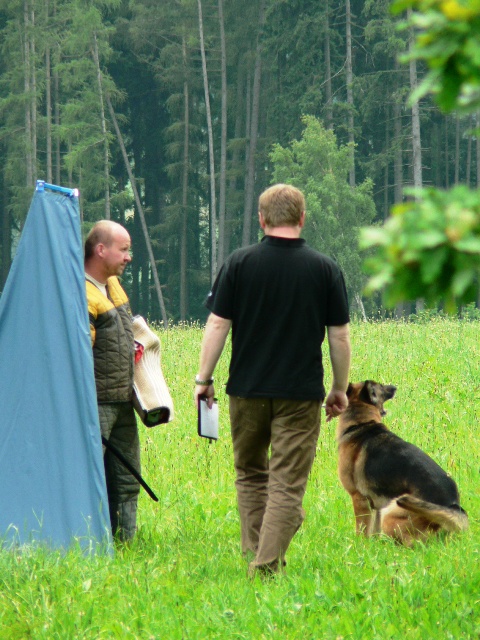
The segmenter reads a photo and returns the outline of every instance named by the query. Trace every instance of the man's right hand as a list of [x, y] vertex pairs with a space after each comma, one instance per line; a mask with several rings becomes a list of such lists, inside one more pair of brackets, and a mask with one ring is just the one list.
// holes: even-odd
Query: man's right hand
[[329, 422], [332, 418], [337, 417], [347, 408], [348, 404], [348, 399], [346, 393], [341, 391], [331, 390], [328, 395], [326, 401], [325, 406], [325, 410], [327, 418], [326, 421]]
[[212, 408], [214, 400], [215, 393], [213, 384], [209, 385], [196, 385], [194, 393], [194, 400], [197, 410], [199, 406], [200, 397], [207, 397], [207, 404], [209, 408]]

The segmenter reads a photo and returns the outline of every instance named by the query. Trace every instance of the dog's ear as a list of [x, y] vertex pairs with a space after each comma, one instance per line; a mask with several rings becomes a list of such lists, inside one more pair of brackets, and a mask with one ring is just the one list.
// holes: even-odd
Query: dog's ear
[[353, 387], [352, 383], [349, 383], [346, 392], [347, 398], [351, 398], [350, 397], [353, 391]]
[[382, 403], [383, 398], [381, 398], [378, 392], [379, 384], [371, 380], [365, 380], [364, 385], [361, 391], [360, 395], [360, 399], [369, 404], [376, 406]]
[[394, 397], [396, 391], [396, 387], [392, 385], [384, 385], [370, 380], [366, 380], [360, 394], [360, 399], [369, 404], [371, 404], [378, 408], [382, 416], [386, 415], [386, 412], [383, 407], [384, 403], [385, 402]]
[[386, 400], [392, 399], [395, 395], [397, 388], [396, 386], [392, 385], [384, 385], [385, 399]]

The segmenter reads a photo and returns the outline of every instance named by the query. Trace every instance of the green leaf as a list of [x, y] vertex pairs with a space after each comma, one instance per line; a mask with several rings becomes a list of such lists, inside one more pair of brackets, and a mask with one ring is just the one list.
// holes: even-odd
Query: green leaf
[[476, 274], [476, 270], [472, 268], [457, 272], [452, 279], [451, 286], [451, 290], [454, 296], [461, 297], [468, 288], [473, 282]]
[[464, 46], [464, 53], [471, 65], [480, 68], [480, 44], [478, 36], [468, 38]]
[[383, 227], [368, 227], [360, 229], [359, 240], [359, 245], [360, 249], [366, 249], [375, 246], [381, 246], [386, 244], [387, 239], [385, 231]]
[[414, 0], [395, 0], [392, 4], [390, 9], [393, 15], [397, 15], [403, 12], [407, 9], [413, 6], [414, 2]]
[[433, 248], [443, 244], [446, 240], [446, 237], [444, 233], [439, 231], [433, 230], [428, 231], [418, 231], [416, 235], [411, 238], [409, 242], [408, 247], [413, 250], [419, 250]]
[[448, 112], [454, 109], [456, 104], [457, 98], [459, 94], [462, 83], [462, 77], [458, 72], [455, 65], [452, 60], [449, 60], [444, 72], [442, 85], [437, 97], [437, 101], [439, 105], [443, 110]]
[[411, 106], [417, 102], [429, 93], [434, 92], [438, 92], [440, 86], [439, 82], [440, 76], [440, 71], [435, 71], [426, 75], [424, 79], [418, 86], [411, 94], [408, 100], [408, 104]]
[[424, 255], [423, 259], [420, 266], [420, 270], [422, 281], [426, 284], [430, 284], [438, 278], [442, 270], [442, 268], [448, 255], [448, 249], [445, 247], [441, 247]]
[[459, 240], [456, 242], [454, 244], [455, 249], [468, 253], [476, 254], [480, 254], [480, 237], [470, 237], [468, 238]]
[[385, 270], [369, 279], [365, 287], [364, 291], [366, 295], [371, 295], [376, 292], [384, 288], [387, 284], [391, 282], [392, 277], [391, 273]]

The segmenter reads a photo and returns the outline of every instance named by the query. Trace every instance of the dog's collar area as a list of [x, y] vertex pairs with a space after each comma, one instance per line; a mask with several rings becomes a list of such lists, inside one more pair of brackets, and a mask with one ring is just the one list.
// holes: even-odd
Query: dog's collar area
[[343, 434], [345, 436], [350, 434], [356, 431], [367, 427], [371, 427], [380, 424], [382, 424], [377, 421], [373, 420], [365, 422], [362, 423], [354, 424], [348, 427]]

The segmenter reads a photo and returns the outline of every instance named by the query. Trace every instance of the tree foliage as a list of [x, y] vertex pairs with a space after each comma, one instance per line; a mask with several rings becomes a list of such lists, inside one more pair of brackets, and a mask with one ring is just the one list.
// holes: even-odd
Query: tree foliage
[[475, 0], [397, 0], [393, 4], [393, 10], [397, 13], [408, 8], [415, 10], [406, 25], [417, 29], [418, 33], [415, 45], [407, 59], [412, 58], [425, 61], [428, 71], [418, 89], [411, 99], [416, 101], [431, 91], [435, 96], [435, 100], [444, 112], [455, 110], [460, 113], [466, 113], [479, 109], [480, 103], [480, 2]]
[[[392, 216], [382, 228], [367, 228], [362, 231], [361, 246], [365, 249], [374, 249], [374, 255], [364, 264], [371, 277], [366, 288], [369, 293], [383, 291], [384, 304], [391, 307], [400, 302], [422, 298], [432, 305], [443, 301], [447, 310], [453, 312], [462, 304], [478, 301], [480, 257], [480, 189], [470, 190], [462, 185], [447, 191], [431, 188], [409, 192], [413, 199], [394, 207]], [[394, 10], [415, 9], [406, 25], [417, 30], [416, 43], [409, 56], [426, 62], [428, 70], [422, 83], [410, 99], [418, 100], [428, 92], [433, 92], [437, 102], [444, 111], [470, 112], [480, 107], [480, 2], [476, 0], [396, 0]]]
[[312, 116], [303, 118], [305, 127], [300, 140], [293, 140], [287, 148], [277, 144], [270, 155], [273, 166], [273, 181], [293, 184], [304, 192], [306, 201], [307, 219], [304, 235], [312, 246], [334, 258], [339, 264], [344, 272], [348, 289], [352, 295], [360, 293], [364, 283], [361, 273], [361, 260], [358, 248], [358, 233], [360, 225], [372, 222], [375, 216], [375, 207], [372, 195], [372, 182], [368, 178], [360, 185], [352, 187], [348, 184], [347, 179], [352, 157], [349, 145], [339, 146], [333, 131], [325, 129], [321, 122]]
[[415, 204], [407, 203], [395, 207], [392, 216], [382, 228], [374, 227], [363, 230], [361, 243], [364, 248], [374, 246], [378, 247], [376, 255], [367, 260], [368, 269], [375, 274], [369, 281], [366, 291], [371, 292], [385, 287], [385, 302], [390, 307], [406, 299], [413, 300], [423, 298], [432, 305], [444, 298], [446, 308], [450, 311], [456, 310], [457, 303], [476, 303], [478, 266], [480, 262], [480, 199], [477, 192], [468, 189], [462, 185], [447, 191], [432, 189], [410, 192], [418, 198]]
[[[252, 239], [256, 231], [256, 201], [260, 192], [278, 178], [270, 154], [293, 154], [303, 188], [308, 188], [310, 224], [306, 231], [309, 242], [338, 259], [347, 275], [349, 289], [360, 304], [363, 281], [355, 239], [357, 226], [383, 220], [392, 205], [404, 201], [404, 187], [412, 184], [412, 117], [407, 99], [410, 82], [407, 68], [396, 61], [407, 49], [409, 30], [397, 30], [401, 18], [390, 13], [388, 0], [245, 0], [240, 3], [199, 0], [5, 0], [0, 7], [0, 151], [2, 155], [0, 201], [0, 291], [6, 278], [36, 180], [50, 175], [54, 183], [78, 188], [85, 231], [95, 221], [108, 215], [127, 226], [132, 236], [134, 260], [124, 279], [135, 311], [156, 320], [160, 314], [154, 274], [137, 208], [143, 210], [166, 309], [171, 321], [205, 318], [203, 303], [215, 267], [214, 254], [224, 255]], [[464, 118], [443, 114], [429, 94], [422, 94], [419, 111], [424, 185], [445, 188], [460, 182], [471, 186], [480, 184], [480, 146], [471, 132], [479, 119], [476, 111]], [[447, 38], [457, 28], [455, 64], [464, 69], [477, 37], [472, 13], [458, 21], [441, 22]], [[455, 1], [424, 2], [436, 13], [477, 6]], [[108, 105], [112, 104], [127, 152], [127, 169]], [[430, 76], [427, 57], [418, 58], [420, 79]], [[200, 4], [205, 52], [203, 67], [199, 33]], [[462, 85], [458, 96], [473, 95], [471, 72], [469, 89]], [[134, 200], [130, 174], [136, 183], [141, 207]], [[320, 148], [326, 161], [306, 158]], [[354, 170], [351, 163], [349, 140], [355, 142]], [[213, 201], [219, 204], [218, 216], [212, 210]], [[379, 298], [366, 303], [373, 310]], [[208, 93], [202, 79], [208, 76]], [[211, 114], [207, 119], [207, 95]]]

